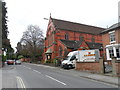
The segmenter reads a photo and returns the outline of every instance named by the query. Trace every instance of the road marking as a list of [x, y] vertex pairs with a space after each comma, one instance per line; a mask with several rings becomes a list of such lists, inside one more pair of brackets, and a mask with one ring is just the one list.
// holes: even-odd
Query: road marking
[[55, 68], [55, 67], [44, 65], [36, 64], [26, 63], [30, 65], [41, 66], [47, 68]]
[[32, 70], [34, 71], [40, 74], [42, 73], [36, 70]]
[[18, 76], [16, 77], [19, 82], [21, 86], [21, 88], [25, 88], [22, 90], [26, 90], [26, 89], [25, 85], [22, 79]]
[[23, 67], [30, 69], [32, 68], [24, 66]]
[[48, 75], [45, 76], [51, 79], [60, 83], [64, 85], [66, 85], [66, 84], [52, 77]]
[[60, 69], [59, 70], [64, 71], [68, 71], [70, 70]]
[[16, 67], [13, 68], [16, 69]]

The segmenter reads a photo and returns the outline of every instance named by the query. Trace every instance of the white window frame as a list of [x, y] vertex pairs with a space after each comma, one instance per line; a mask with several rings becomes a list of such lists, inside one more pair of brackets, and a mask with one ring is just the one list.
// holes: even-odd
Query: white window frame
[[[115, 35], [115, 31], [110, 31], [112, 32], [109, 32], [110, 43], [115, 43], [116, 41]], [[114, 36], [114, 37], [113, 38], [113, 36]], [[113, 40], [112, 41], [112, 39], [113, 39]]]
[[[110, 54], [109, 50], [113, 50], [113, 55], [115, 58], [116, 56], [118, 61], [119, 60], [120, 60], [119, 56], [118, 58], [117, 55], [117, 53], [116, 49], [119, 49], [119, 55], [120, 53], [120, 47], [115, 45], [107, 45], [106, 48], [106, 52], [107, 60], [112, 60], [111, 56], [110, 58]], [[119, 45], [119, 44], [118, 43], [118, 45]]]

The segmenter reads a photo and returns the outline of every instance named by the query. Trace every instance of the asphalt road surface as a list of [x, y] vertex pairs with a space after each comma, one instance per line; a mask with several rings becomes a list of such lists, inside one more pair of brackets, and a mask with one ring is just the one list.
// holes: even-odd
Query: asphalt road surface
[[74, 73], [69, 72], [69, 70], [60, 69], [60, 68], [53, 67], [42, 65], [38, 65], [26, 63], [22, 63], [21, 65], [5, 65], [5, 66], [2, 70], [2, 88], [116, 88], [116, 86], [105, 83], [104, 83], [97, 81], [92, 80], [85, 78], [80, 77], [78, 76]]

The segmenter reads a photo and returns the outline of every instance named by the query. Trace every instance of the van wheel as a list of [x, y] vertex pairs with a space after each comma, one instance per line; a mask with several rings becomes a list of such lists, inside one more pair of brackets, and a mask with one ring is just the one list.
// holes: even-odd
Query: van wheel
[[68, 65], [68, 68], [71, 69], [73, 68], [72, 65]]

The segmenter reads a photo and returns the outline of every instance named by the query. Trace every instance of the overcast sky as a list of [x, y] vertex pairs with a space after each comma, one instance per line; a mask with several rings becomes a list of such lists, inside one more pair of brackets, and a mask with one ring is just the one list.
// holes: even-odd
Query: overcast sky
[[48, 20], [44, 20], [43, 18], [48, 18], [50, 17], [50, 13], [53, 18], [65, 20], [79, 23], [96, 26], [106, 28], [108, 25], [108, 27], [118, 22], [118, 1], [120, 1], [120, 0], [5, 0], [8, 13], [7, 15], [8, 17], [8, 25], [9, 35], [8, 37], [10, 40], [12, 47], [15, 48], [17, 44], [17, 42], [19, 42], [22, 37], [23, 33], [26, 29], [29, 24], [38, 25], [43, 31], [45, 36], [47, 28], [48, 22]]

